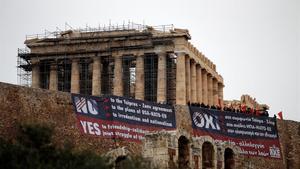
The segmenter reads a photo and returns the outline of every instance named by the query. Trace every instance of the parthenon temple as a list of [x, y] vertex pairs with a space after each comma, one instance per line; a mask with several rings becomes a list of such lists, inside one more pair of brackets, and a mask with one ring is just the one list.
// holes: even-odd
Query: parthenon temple
[[90, 95], [108, 95], [110, 94], [155, 102], [185, 105], [188, 103], [201, 103], [211, 106], [223, 106], [223, 90], [224, 84], [222, 76], [216, 70], [216, 65], [190, 43], [191, 37], [187, 29], [176, 29], [172, 25], [152, 26], [147, 26], [135, 24], [105, 27], [94, 29], [90, 28], [82, 29], [71, 29], [63, 31], [58, 31], [32, 36], [27, 36], [25, 43], [28, 48], [25, 50], [19, 50], [18, 56], [19, 62], [19, 74], [23, 81], [27, 74], [32, 87], [53, 90]]

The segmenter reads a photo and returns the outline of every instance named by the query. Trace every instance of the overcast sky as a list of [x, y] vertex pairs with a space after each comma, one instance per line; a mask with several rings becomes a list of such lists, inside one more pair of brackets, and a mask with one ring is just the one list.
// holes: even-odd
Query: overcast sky
[[82, 1], [76, 0], [25, 0], [0, 0], [0, 71], [0, 81], [16, 84], [17, 80], [16, 57], [18, 48], [24, 48], [25, 35], [43, 33], [45, 29], [55, 31], [57, 27], [65, 30], [65, 22], [75, 28], [89, 26], [94, 27], [110, 23], [115, 24], [130, 20], [137, 23], [144, 23], [148, 25], [174, 24], [175, 27], [189, 29], [193, 44], [217, 65], [217, 71], [223, 76], [225, 84], [224, 93], [224, 99], [240, 99], [241, 94], [248, 94], [256, 98], [257, 102], [269, 104], [271, 116], [283, 110], [283, 118], [300, 121], [300, 5], [299, 0], [198, 0], [191, 1], [187, 0], [150, 0], [146, 1], [140, 0], [96, 0], [92, 1], [86, 0]]

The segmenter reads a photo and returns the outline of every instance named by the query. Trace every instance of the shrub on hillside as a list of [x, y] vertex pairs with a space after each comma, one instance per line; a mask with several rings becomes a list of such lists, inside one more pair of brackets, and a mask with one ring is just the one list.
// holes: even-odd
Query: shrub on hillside
[[56, 147], [52, 142], [53, 129], [49, 127], [38, 124], [26, 124], [20, 126], [18, 136], [16, 140], [8, 141], [0, 137], [0, 168], [3, 169], [110, 169], [114, 168], [123, 169], [151, 169], [150, 165], [144, 159], [140, 157], [125, 157], [118, 160], [116, 164], [110, 164], [109, 159], [98, 155], [90, 151], [75, 152], [72, 145], [68, 144], [61, 148]]

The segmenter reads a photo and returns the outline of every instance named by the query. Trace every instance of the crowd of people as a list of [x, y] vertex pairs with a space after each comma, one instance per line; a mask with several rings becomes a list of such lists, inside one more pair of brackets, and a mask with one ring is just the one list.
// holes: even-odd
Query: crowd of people
[[217, 106], [213, 105], [212, 106], [206, 105], [203, 103], [192, 103], [188, 102], [188, 106], [199, 107], [215, 110], [225, 111], [229, 112], [244, 113], [244, 114], [258, 116], [269, 117], [269, 115], [268, 111], [266, 107], [264, 107], [261, 109], [256, 109], [248, 107], [244, 105], [241, 105], [237, 108], [232, 108], [234, 107], [230, 106], [231, 107], [224, 105], [223, 109], [221, 106]]

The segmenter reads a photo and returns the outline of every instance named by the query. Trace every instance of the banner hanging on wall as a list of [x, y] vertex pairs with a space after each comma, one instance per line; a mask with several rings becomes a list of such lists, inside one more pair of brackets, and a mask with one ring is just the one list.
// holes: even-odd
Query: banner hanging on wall
[[73, 104], [78, 121], [78, 125], [82, 132], [86, 134], [98, 136], [106, 138], [111, 138], [124, 139], [132, 141], [139, 141], [143, 139], [145, 134], [151, 131], [166, 130], [171, 130], [176, 129], [176, 123], [174, 109], [172, 106], [168, 105], [131, 99], [123, 97], [113, 96], [100, 97], [79, 95], [80, 94], [72, 94], [72, 98]]
[[275, 118], [264, 117], [260, 117], [247, 115], [240, 113], [226, 112], [222, 111], [203, 108], [195, 107], [190, 107], [190, 113], [192, 121], [193, 132], [195, 137], [208, 135], [212, 137], [216, 142], [227, 142], [236, 146], [240, 147], [241, 151], [239, 152], [244, 155], [266, 157], [281, 159], [280, 145], [278, 135], [276, 122]]

